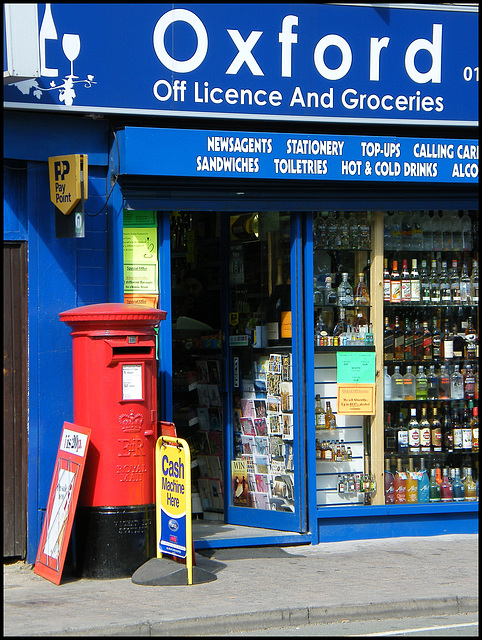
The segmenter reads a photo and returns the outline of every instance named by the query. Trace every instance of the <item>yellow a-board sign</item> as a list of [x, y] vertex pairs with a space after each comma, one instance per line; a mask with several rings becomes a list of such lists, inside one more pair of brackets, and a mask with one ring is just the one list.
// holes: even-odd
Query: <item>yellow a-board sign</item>
[[188, 585], [192, 584], [193, 551], [192, 546], [191, 461], [189, 446], [186, 441], [181, 438], [166, 436], [162, 436], [157, 440], [155, 452], [156, 486], [157, 558], [161, 557], [163, 553], [186, 559]]
[[49, 173], [50, 193], [51, 201], [64, 215], [68, 215], [76, 206], [82, 200], [86, 200], [88, 196], [87, 190], [88, 188], [88, 163], [86, 154], [74, 154], [49, 158]]

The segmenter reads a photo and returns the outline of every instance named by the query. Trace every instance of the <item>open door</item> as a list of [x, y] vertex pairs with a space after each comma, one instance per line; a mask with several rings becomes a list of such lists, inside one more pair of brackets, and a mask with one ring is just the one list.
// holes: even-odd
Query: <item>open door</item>
[[301, 289], [301, 263], [300, 236], [296, 231], [297, 217], [289, 212], [266, 212], [230, 215], [228, 253], [228, 366], [227, 449], [225, 511], [225, 521], [234, 524], [296, 532], [305, 531], [302, 396], [299, 386], [299, 358], [302, 332], [295, 329], [302, 326], [298, 296]]
[[170, 214], [171, 255], [173, 420], [179, 435], [188, 441], [193, 459], [193, 510], [197, 504], [200, 511], [192, 516], [208, 521], [300, 533], [306, 530], [305, 516], [304, 429], [299, 355], [302, 351], [302, 332], [291, 327], [302, 327], [301, 308], [301, 259], [299, 219], [296, 214], [272, 212], [234, 214], [217, 212], [180, 212]]

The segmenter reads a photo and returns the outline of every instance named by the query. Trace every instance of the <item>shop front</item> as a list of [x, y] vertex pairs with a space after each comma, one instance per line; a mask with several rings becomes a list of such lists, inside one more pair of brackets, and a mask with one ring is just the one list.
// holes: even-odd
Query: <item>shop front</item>
[[[62, 45], [71, 72], [61, 88], [51, 72], [66, 62], [47, 46], [41, 78], [6, 85], [7, 124], [14, 132], [7, 139], [9, 211], [4, 241], [29, 243], [29, 272], [37, 290], [29, 293], [30, 380], [28, 554], [34, 558], [51, 474], [50, 463], [63, 419], [71, 419], [71, 382], [68, 334], [56, 342], [45, 336], [59, 333], [58, 312], [85, 304], [108, 301], [144, 304], [167, 311], [158, 329], [158, 419], [175, 422], [178, 435], [189, 442], [192, 458], [194, 543], [196, 548], [311, 543], [338, 540], [478, 531], [478, 166], [476, 69], [478, 12], [475, 7], [311, 5], [257, 5], [253, 15], [240, 5], [123, 5], [107, 20], [104, 5], [39, 5], [39, 24], [55, 24], [58, 48], [61, 33], [73, 35], [72, 18], [80, 11], [90, 12], [90, 27], [79, 26], [82, 57]], [[54, 206], [48, 200], [48, 157], [87, 152], [91, 200], [85, 202], [85, 237], [60, 238], [55, 235]], [[129, 89], [110, 80], [112, 56], [120, 41], [130, 41], [132, 20], [142, 25], [135, 48], [127, 48], [118, 60]], [[42, 395], [46, 383], [34, 357], [52, 374], [48, 353], [55, 353], [61, 393]], [[40, 275], [51, 265], [58, 277], [55, 297]], [[92, 57], [90, 43], [104, 42], [106, 56]], [[22, 200], [18, 169], [25, 170], [27, 203]], [[38, 214], [46, 195], [51, 219]], [[47, 428], [48, 413], [59, 419], [55, 429]], [[459, 42], [460, 30], [472, 36]]]

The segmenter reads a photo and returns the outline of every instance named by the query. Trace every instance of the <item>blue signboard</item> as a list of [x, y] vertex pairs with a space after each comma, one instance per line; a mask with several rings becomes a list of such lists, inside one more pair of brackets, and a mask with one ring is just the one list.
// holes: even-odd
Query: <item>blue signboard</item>
[[430, 139], [369, 136], [301, 134], [165, 129], [127, 127], [117, 133], [120, 156], [119, 174], [144, 175], [293, 179], [381, 181], [476, 184], [478, 180], [478, 164], [479, 146], [477, 140]]
[[278, 4], [145, 4], [141, 3], [38, 4], [40, 77], [4, 86], [4, 100], [7, 107], [77, 112], [219, 117], [311, 121], [475, 125], [478, 120], [478, 8], [429, 5]]

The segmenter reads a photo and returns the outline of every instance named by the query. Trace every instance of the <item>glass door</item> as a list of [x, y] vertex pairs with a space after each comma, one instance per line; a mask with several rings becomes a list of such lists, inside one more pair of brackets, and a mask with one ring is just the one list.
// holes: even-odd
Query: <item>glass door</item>
[[300, 338], [302, 323], [297, 315], [297, 294], [301, 289], [301, 266], [300, 235], [296, 227], [296, 215], [286, 212], [230, 214], [227, 258], [228, 320], [228, 388], [226, 414], [227, 442], [225, 520], [230, 523], [290, 531], [303, 531], [305, 526], [302, 505], [303, 487], [301, 469], [303, 424], [298, 379], [297, 342]]

